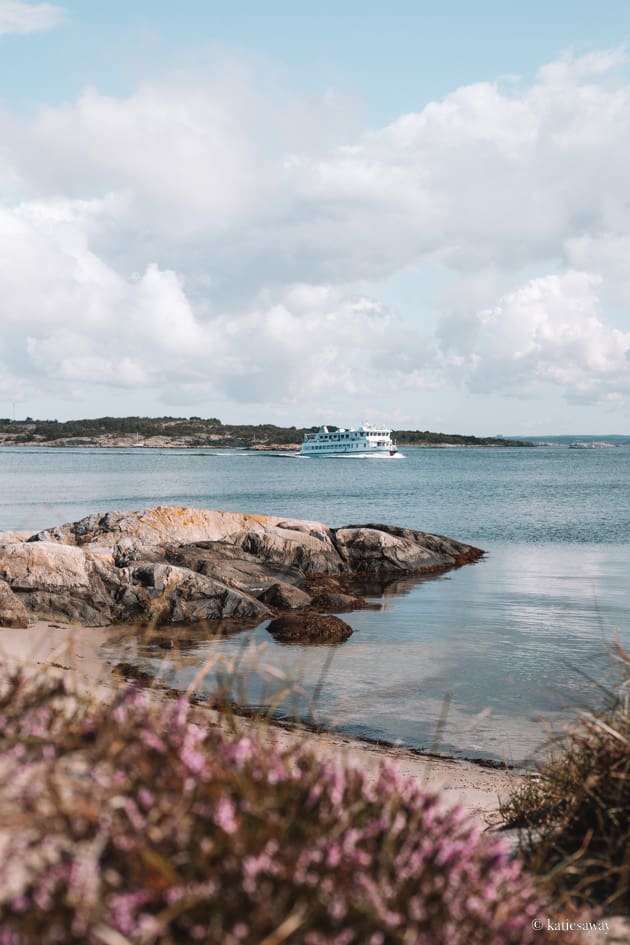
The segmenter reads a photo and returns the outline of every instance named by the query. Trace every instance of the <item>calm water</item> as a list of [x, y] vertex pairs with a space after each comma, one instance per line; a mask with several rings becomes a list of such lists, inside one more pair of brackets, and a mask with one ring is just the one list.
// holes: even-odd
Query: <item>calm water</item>
[[607, 670], [609, 641], [617, 637], [630, 647], [630, 446], [612, 449], [570, 450], [565, 448], [405, 450], [405, 459], [307, 459], [239, 452], [126, 450], [0, 450], [0, 529], [35, 529], [71, 520], [97, 510], [138, 508], [158, 504], [177, 504], [320, 519], [332, 525], [377, 522], [406, 525], [472, 542], [489, 552], [483, 561], [432, 580], [405, 581], [391, 588], [370, 588], [375, 609], [344, 616], [356, 631], [343, 647], [317, 649], [278, 646], [269, 637], [264, 625], [221, 643], [194, 636], [175, 661], [166, 652], [130, 637], [106, 655], [111, 659], [133, 659], [177, 685], [186, 686], [208, 659], [235, 658], [252, 702], [269, 695], [272, 678], [250, 672], [248, 665], [280, 667], [289, 679], [299, 681], [308, 697], [318, 688], [317, 717], [351, 732], [427, 748], [435, 747], [437, 719], [446, 716], [438, 738], [440, 751], [518, 761], [531, 755], [545, 736], [539, 717], [555, 723], [571, 717], [595, 692], [583, 675], [599, 678]]

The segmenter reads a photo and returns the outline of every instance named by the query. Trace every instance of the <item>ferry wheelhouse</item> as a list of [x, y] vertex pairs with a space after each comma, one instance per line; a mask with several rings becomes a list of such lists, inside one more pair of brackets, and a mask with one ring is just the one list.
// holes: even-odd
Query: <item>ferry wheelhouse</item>
[[376, 455], [387, 455], [392, 456], [397, 453], [397, 448], [391, 437], [391, 429], [365, 424], [358, 428], [341, 428], [334, 426], [322, 426], [306, 433], [300, 451], [300, 455], [312, 457], [347, 455], [357, 456]]

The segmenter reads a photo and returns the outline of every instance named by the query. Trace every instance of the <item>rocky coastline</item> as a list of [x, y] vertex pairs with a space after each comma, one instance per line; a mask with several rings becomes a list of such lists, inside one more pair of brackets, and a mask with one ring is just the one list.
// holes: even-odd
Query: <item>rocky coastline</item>
[[[298, 452], [309, 428], [291, 426], [283, 427], [272, 424], [224, 424], [216, 418], [130, 417], [104, 417], [72, 421], [40, 420], [14, 420], [0, 418], [0, 447], [14, 447], [126, 449], [134, 447], [158, 449], [231, 449], [282, 452]], [[415, 446], [428, 448], [451, 447], [531, 447], [533, 443], [501, 437], [479, 437], [472, 435], [448, 434], [417, 430], [393, 430], [392, 435], [399, 447]]]
[[222, 632], [231, 632], [269, 620], [269, 630], [279, 641], [303, 643], [339, 643], [352, 634], [348, 624], [333, 615], [365, 607], [367, 602], [352, 590], [357, 578], [376, 578], [385, 582], [405, 576], [440, 572], [479, 560], [484, 551], [452, 539], [390, 525], [370, 524], [332, 528], [320, 522], [182, 507], [162, 506], [137, 511], [99, 513], [26, 536], [0, 531], [0, 626], [27, 628], [34, 619], [55, 620], [96, 628], [125, 623], [165, 628], [211, 622]]

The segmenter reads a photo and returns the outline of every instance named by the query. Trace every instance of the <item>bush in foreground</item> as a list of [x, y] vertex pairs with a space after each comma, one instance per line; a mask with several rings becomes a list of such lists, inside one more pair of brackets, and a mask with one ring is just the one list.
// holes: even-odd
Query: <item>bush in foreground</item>
[[390, 945], [525, 945], [536, 940], [531, 920], [546, 913], [538, 893], [500, 841], [481, 836], [459, 810], [443, 808], [437, 799], [386, 767], [371, 784], [361, 772], [318, 760], [305, 746], [283, 750], [273, 743], [273, 733], [250, 726], [246, 735], [230, 737], [185, 705], [128, 690], [113, 706], [83, 704], [60, 679], [32, 682], [22, 676], [5, 674], [0, 697], [0, 945], [86, 945], [170, 945], [199, 942], [221, 945]]
[[561, 743], [561, 750], [539, 769], [538, 777], [522, 786], [504, 805], [501, 812], [508, 825], [522, 828], [521, 851], [528, 868], [545, 879], [550, 891], [556, 895], [565, 895], [581, 904], [604, 906], [610, 911], [630, 913], [630, 655], [617, 646], [617, 667], [620, 677], [608, 694], [609, 708], [601, 713], [585, 713]]

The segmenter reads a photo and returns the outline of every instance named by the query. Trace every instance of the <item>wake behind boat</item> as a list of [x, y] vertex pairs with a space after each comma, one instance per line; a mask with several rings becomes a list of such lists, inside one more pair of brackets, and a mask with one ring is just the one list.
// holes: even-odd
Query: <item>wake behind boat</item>
[[396, 445], [391, 438], [391, 430], [381, 427], [376, 427], [369, 424], [365, 424], [358, 428], [341, 428], [334, 426], [321, 426], [306, 434], [299, 455], [311, 457], [347, 455], [352, 456], [369, 456], [376, 455], [393, 456], [398, 452]]

